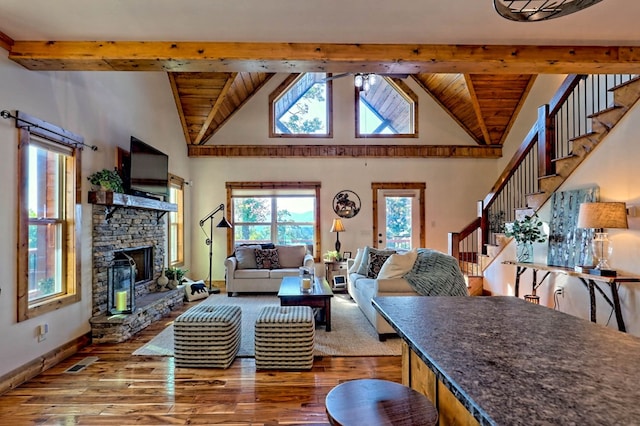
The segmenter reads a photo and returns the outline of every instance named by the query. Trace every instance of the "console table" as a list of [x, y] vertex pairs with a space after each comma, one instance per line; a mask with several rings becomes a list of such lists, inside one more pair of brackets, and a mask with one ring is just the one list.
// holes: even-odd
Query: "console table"
[[[621, 310], [618, 289], [620, 283], [640, 282], [640, 277], [626, 276], [603, 276], [578, 272], [573, 269], [564, 267], [541, 264], [510, 261], [504, 261], [503, 264], [508, 264], [516, 266], [516, 274], [514, 294], [517, 298], [519, 295], [519, 284], [521, 275], [528, 269], [532, 269], [532, 295], [535, 296], [535, 291], [551, 273], [562, 274], [578, 278], [585, 286], [588, 289], [590, 298], [590, 318], [592, 322], [596, 323], [596, 298], [595, 291], [597, 290], [614, 310], [619, 331], [626, 332], [626, 328]], [[611, 298], [608, 297], [597, 283], [599, 282], [608, 284], [611, 290]], [[545, 272], [538, 283], [538, 271], [543, 271]]]

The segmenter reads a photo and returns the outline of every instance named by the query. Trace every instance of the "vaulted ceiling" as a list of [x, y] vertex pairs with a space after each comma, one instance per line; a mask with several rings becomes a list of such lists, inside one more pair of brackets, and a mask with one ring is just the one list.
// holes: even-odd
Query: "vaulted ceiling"
[[502, 144], [537, 74], [637, 72], [640, 62], [636, 18], [640, 13], [640, 2], [633, 0], [604, 1], [586, 10], [554, 20], [537, 23], [515, 23], [497, 16], [489, 1], [398, 0], [369, 6], [368, 2], [328, 0], [324, 2], [291, 2], [286, 0], [218, 2], [199, 0], [139, 0], [132, 2], [65, 0], [3, 1], [0, 5], [0, 45], [8, 51], [11, 59], [31, 70], [79, 70], [164, 71], [168, 74], [190, 155], [227, 155], [231, 152], [215, 145], [215, 133], [276, 73], [315, 72], [368, 72], [409, 74], [475, 141], [480, 151], [467, 150], [470, 155], [493, 156], [500, 151], [490, 150]]

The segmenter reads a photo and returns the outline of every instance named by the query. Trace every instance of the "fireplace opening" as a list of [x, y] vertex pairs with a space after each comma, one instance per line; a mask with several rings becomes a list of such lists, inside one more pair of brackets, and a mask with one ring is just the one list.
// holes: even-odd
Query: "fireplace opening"
[[114, 253], [114, 260], [127, 260], [127, 256], [131, 257], [135, 263], [135, 284], [152, 280], [153, 276], [153, 246], [145, 246], [143, 247], [139, 247], [121, 250]]

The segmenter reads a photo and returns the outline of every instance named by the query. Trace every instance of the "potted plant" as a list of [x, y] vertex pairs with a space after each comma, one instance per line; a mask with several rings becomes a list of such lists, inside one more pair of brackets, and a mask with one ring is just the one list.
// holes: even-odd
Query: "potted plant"
[[177, 267], [171, 267], [166, 269], [166, 276], [169, 280], [173, 280], [177, 281], [178, 284], [181, 283], [188, 269], [184, 269]]
[[517, 260], [520, 262], [533, 262], [533, 242], [541, 243], [546, 241], [546, 236], [543, 232], [542, 227], [543, 223], [535, 213], [532, 215], [526, 215], [523, 219], [514, 221], [509, 228], [505, 232], [505, 236], [512, 237], [516, 240], [517, 246]]
[[103, 169], [93, 173], [87, 177], [91, 184], [96, 186], [105, 191], [110, 191], [120, 193], [124, 193], [123, 183], [122, 179], [116, 170]]
[[338, 251], [334, 250], [328, 250], [324, 255], [324, 260], [328, 262], [331, 262], [340, 261], [340, 254]]

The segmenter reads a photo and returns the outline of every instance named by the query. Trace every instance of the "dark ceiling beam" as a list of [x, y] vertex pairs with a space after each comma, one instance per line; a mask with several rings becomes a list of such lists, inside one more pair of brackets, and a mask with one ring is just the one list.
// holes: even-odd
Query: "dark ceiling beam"
[[557, 74], [580, 73], [635, 73], [640, 65], [640, 46], [533, 46], [489, 45], [372, 44], [288, 43], [190, 42], [99, 41], [15, 41], [10, 49], [9, 58], [32, 70], [88, 70], [214, 72], [267, 72], [271, 73], [320, 72], [369, 72], [394, 74], [439, 73], [522, 73], [531, 74], [546, 73]]
[[4, 33], [0, 31], [0, 47], [1, 47], [7, 51], [10, 51], [12, 47], [14, 44], [14, 40]]

